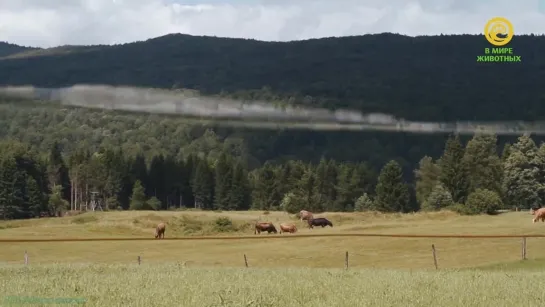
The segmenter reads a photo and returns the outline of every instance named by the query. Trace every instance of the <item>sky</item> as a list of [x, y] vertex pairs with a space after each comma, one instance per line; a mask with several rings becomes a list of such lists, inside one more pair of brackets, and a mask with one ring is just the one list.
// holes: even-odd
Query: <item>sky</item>
[[256, 39], [270, 41], [285, 41], [324, 37], [358, 35], [388, 32], [410, 35], [465, 34], [482, 34], [486, 23], [490, 18], [498, 16], [505, 17], [511, 21], [516, 34], [543, 34], [545, 30], [545, 0], [336, 0], [332, 1], [318, 0], [122, 0], [0, 0], [0, 40], [20, 45], [46, 48], [63, 45], [117, 44], [138, 41], [173, 33]]

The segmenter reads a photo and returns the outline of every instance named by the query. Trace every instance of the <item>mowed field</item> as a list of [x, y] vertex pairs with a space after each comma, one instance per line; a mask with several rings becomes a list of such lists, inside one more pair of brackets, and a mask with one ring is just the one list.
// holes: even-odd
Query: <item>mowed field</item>
[[[532, 223], [532, 216], [527, 212], [514, 212], [491, 216], [460, 216], [450, 212], [406, 214], [354, 213], [326, 213], [318, 215], [331, 219], [335, 227], [308, 229], [293, 216], [280, 212], [210, 212], [188, 211], [142, 212], [96, 212], [71, 217], [0, 222], [0, 239], [113, 238], [153, 238], [155, 225], [162, 221], [167, 223], [166, 237], [224, 236], [231, 237], [252, 236], [260, 239], [180, 240], [0, 243], [0, 305], [61, 302], [61, 298], [71, 298], [86, 302], [87, 306], [405, 306], [543, 306], [545, 293], [533, 291], [545, 283], [545, 243], [545, 238], [527, 238], [527, 261], [521, 261], [521, 240], [517, 238], [498, 239], [393, 238], [377, 237], [297, 237], [302, 234], [374, 233], [379, 234], [545, 234], [545, 223]], [[278, 223], [292, 221], [299, 227], [298, 234], [269, 235], [265, 233], [254, 235], [253, 226], [256, 220]], [[434, 269], [431, 244], [436, 245], [439, 270]], [[232, 226], [218, 225], [215, 220], [225, 216], [234, 222]], [[349, 251], [349, 270], [344, 270], [345, 251]], [[24, 266], [24, 251], [28, 252], [29, 264]], [[248, 258], [249, 269], [244, 266], [244, 254]], [[138, 255], [142, 262], [137, 264]]]

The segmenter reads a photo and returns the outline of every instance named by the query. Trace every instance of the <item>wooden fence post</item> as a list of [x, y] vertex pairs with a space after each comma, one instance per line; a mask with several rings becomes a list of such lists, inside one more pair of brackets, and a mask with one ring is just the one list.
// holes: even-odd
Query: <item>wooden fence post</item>
[[141, 263], [141, 256], [138, 256], [137, 259], [138, 264], [140, 265]]
[[438, 269], [437, 259], [436, 254], [436, 250], [434, 244], [432, 244], [432, 248], [434, 263], [436, 270]]
[[245, 267], [248, 268], [248, 263], [246, 255], [244, 253], [244, 257]]
[[28, 263], [28, 255], [27, 251], [25, 251], [24, 256], [25, 265], [29, 264]]
[[348, 269], [349, 260], [347, 259], [349, 259], [348, 256], [348, 251], [346, 251], [345, 256], [345, 269]]
[[526, 241], [526, 237], [522, 237], [522, 254], [521, 256], [522, 260], [526, 260], [527, 259], [526, 254], [527, 250]]

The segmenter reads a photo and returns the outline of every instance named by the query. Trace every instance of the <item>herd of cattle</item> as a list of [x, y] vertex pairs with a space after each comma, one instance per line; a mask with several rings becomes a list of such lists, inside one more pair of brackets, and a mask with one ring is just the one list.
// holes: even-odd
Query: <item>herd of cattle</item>
[[[315, 218], [311, 212], [305, 210], [301, 210], [298, 214], [300, 218], [301, 222], [306, 220], [309, 228], [314, 228], [314, 226], [320, 226], [323, 228], [327, 226], [333, 227], [333, 223], [325, 218]], [[278, 233], [277, 229], [272, 222], [256, 222], [254, 229], [254, 234], [260, 234], [261, 232], [274, 233]], [[297, 232], [297, 228], [295, 224], [291, 223], [279, 223], [280, 234], [285, 233], [293, 233]], [[163, 239], [166, 229], [166, 225], [163, 223], [159, 223], [156, 228], [155, 234], [155, 238]]]
[[[309, 228], [314, 228], [314, 226], [321, 226], [322, 228], [328, 226], [333, 227], [333, 225], [330, 221], [325, 218], [315, 218], [311, 212], [305, 210], [301, 210], [298, 214], [300, 218], [301, 222], [306, 220]], [[272, 222], [256, 222], [255, 227], [254, 234], [259, 234], [262, 232], [274, 233], [278, 233], [277, 229]], [[533, 216], [534, 214], [533, 223], [540, 220], [545, 223], [545, 208], [538, 207], [534, 207], [530, 209]], [[285, 233], [293, 233], [297, 232], [297, 228], [295, 224], [291, 223], [279, 223], [280, 234]], [[155, 234], [155, 238], [164, 238], [166, 227], [165, 223], [159, 223], [156, 228]]]

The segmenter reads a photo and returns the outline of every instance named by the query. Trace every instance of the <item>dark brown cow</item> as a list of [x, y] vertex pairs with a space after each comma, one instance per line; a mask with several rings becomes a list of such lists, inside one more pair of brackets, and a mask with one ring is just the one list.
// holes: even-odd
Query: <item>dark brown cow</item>
[[277, 233], [277, 230], [273, 224], [274, 223], [266, 222], [257, 222], [255, 226], [255, 230], [254, 234], [259, 234], [266, 231], [270, 234], [271, 232], [276, 233]]
[[532, 214], [535, 216], [533, 220], [533, 223], [540, 220], [543, 222], [545, 222], [545, 208], [540, 208], [536, 210], [532, 210]]
[[304, 220], [308, 220], [313, 218], [313, 214], [309, 211], [303, 210], [301, 210], [299, 214], [301, 222]]
[[161, 239], [164, 238], [165, 231], [166, 229], [166, 225], [163, 223], [159, 223], [156, 228], [155, 232], [155, 236], [156, 240], [157, 238]]
[[297, 232], [297, 228], [294, 224], [282, 223], [280, 225], [280, 234], [284, 232], [294, 233]]
[[308, 224], [309, 228], [313, 228], [313, 226], [321, 226], [323, 229], [326, 225], [327, 226], [333, 227], [333, 225], [330, 221], [325, 218], [317, 218], [315, 219], [310, 219], [308, 220]]

